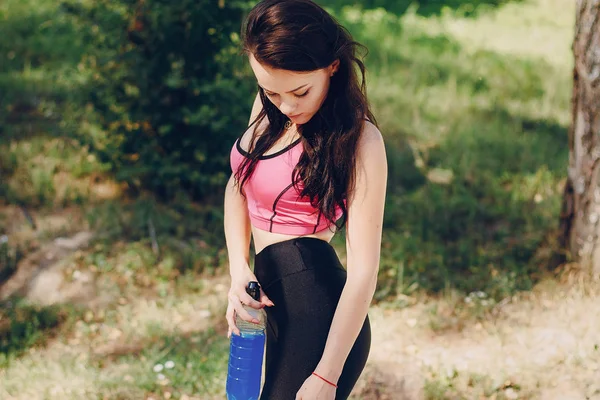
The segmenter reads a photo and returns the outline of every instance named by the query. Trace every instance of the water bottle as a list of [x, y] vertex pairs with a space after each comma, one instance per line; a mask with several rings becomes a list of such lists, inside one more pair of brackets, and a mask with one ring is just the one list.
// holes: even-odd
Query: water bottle
[[[258, 400], [260, 391], [265, 338], [266, 314], [264, 310], [258, 310], [244, 304], [244, 309], [248, 311], [252, 317], [261, 321], [257, 324], [245, 321], [236, 315], [236, 323], [241, 335], [233, 333], [231, 335], [227, 382], [226, 387], [227, 400]], [[260, 287], [257, 281], [251, 281], [246, 289], [247, 293], [255, 300], [260, 300]]]

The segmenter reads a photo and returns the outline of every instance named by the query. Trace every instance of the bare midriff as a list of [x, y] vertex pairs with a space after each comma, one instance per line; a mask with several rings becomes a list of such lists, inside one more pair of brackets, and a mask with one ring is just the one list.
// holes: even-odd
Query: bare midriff
[[290, 235], [265, 231], [252, 226], [252, 233], [254, 244], [255, 254], [257, 254], [269, 245], [301, 237], [310, 237], [323, 240], [329, 243], [335, 234], [335, 232], [330, 229], [325, 229], [317, 233], [298, 236], [299, 235]]

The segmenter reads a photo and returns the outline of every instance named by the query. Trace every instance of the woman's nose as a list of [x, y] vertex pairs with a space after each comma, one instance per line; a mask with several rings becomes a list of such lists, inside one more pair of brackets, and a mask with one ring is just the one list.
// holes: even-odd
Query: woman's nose
[[286, 115], [293, 115], [293, 111], [295, 110], [296, 106], [296, 104], [293, 104], [289, 102], [283, 101], [282, 101], [279, 108], [282, 113]]

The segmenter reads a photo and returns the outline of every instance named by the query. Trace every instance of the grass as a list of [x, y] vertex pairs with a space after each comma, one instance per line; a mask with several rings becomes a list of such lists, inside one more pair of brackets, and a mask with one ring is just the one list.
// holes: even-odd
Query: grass
[[[508, 4], [496, 11], [488, 11], [475, 18], [457, 17], [449, 12], [428, 19], [409, 11], [400, 17], [380, 9], [363, 11], [353, 8], [342, 8], [340, 19], [369, 50], [368, 63], [370, 96], [387, 142], [390, 162], [389, 196], [386, 211], [381, 287], [381, 297], [417, 287], [438, 291], [450, 286], [465, 292], [483, 290], [500, 299], [517, 290], [529, 289], [544, 270], [553, 247], [565, 167], [569, 156], [564, 146], [569, 118], [570, 75], [569, 62], [570, 19], [566, 13], [553, 14], [531, 2]], [[517, 36], [511, 27], [528, 23], [528, 35]], [[538, 47], [529, 37], [538, 37], [548, 35], [548, 41]], [[523, 41], [532, 52], [524, 55]], [[560, 9], [561, 2], [553, 2], [554, 9]], [[513, 51], [508, 43], [519, 43]], [[452, 178], [436, 179], [440, 175]]]
[[69, 312], [75, 315], [77, 310], [69, 310], [69, 306], [55, 306], [43, 307], [28, 303], [25, 299], [11, 298], [0, 304], [0, 356], [0, 367], [7, 367], [13, 359], [18, 358], [29, 348], [45, 344], [49, 337], [55, 335], [61, 324], [69, 319]]
[[[408, 8], [400, 13], [373, 7], [384, 3], [365, 3], [364, 9], [356, 6], [340, 7], [335, 2], [323, 3], [334, 7], [337, 17], [370, 51], [367, 61], [370, 97], [387, 143], [390, 168], [378, 301], [417, 289], [440, 291], [451, 286], [466, 293], [483, 289], [498, 301], [517, 290], [528, 290], [543, 273], [555, 248], [562, 185], [568, 153], [563, 146], [569, 121], [571, 16], [564, 11], [565, 0], [554, 0], [542, 7], [536, 2], [479, 2], [478, 13], [467, 15], [451, 1], [434, 13], [422, 11], [441, 2], [422, 2], [420, 9]], [[86, 71], [80, 61], [86, 47], [79, 41], [69, 48], [65, 43], [82, 29], [62, 11], [45, 3], [35, 11], [35, 18], [43, 27], [42, 32], [36, 24], [26, 24], [11, 37], [31, 36], [31, 50], [21, 38], [16, 47], [5, 41], [1, 45], [15, 55], [2, 73], [27, 77], [33, 74], [46, 83], [31, 95], [63, 112], [64, 120], [55, 120], [43, 106], [29, 100], [30, 114], [40, 114], [44, 124], [23, 122], [4, 124], [12, 133], [0, 140], [0, 170], [7, 178], [0, 186], [9, 202], [34, 207], [94, 206], [89, 212], [91, 225], [111, 238], [148, 241], [153, 224], [163, 246], [187, 249], [176, 263], [195, 264], [191, 269], [217, 268], [223, 258], [222, 209], [219, 198], [199, 213], [185, 199], [161, 208], [144, 199], [127, 204], [119, 201], [97, 205], [96, 199], [120, 199], [127, 193], [106, 176], [106, 167], [88, 149], [69, 139], [69, 131], [87, 109], [78, 89], [85, 82]], [[23, 19], [31, 3], [6, 3], [3, 18]], [[209, 246], [201, 251], [213, 254], [200, 263], [195, 257], [200, 241], [186, 240], [193, 235]], [[7, 95], [1, 108], [13, 110], [23, 101]], [[54, 48], [48, 38], [36, 39], [41, 33], [57, 40]], [[6, 93], [20, 93], [7, 85]], [[24, 130], [32, 131], [27, 135], [16, 135]]]
[[[133, 255], [126, 246], [117, 246], [106, 258], [106, 265], [119, 265], [120, 270], [103, 269], [103, 265], [88, 264], [84, 253], [74, 256], [66, 273], [69, 277], [75, 271], [96, 273], [100, 304], [90, 305], [81, 311], [67, 314], [53, 335], [43, 332], [47, 329], [56, 327], [56, 314], [46, 309], [27, 315], [42, 322], [25, 325], [22, 318], [12, 324], [11, 349], [0, 371], [0, 397], [5, 398], [52, 398], [77, 399], [81, 398], [134, 399], [171, 396], [178, 399], [203, 399], [209, 394], [217, 396], [223, 390], [222, 377], [225, 372], [229, 342], [220, 316], [225, 312], [219, 298], [224, 295], [225, 285], [212, 282], [212, 286], [207, 286], [204, 279], [189, 276], [195, 283], [181, 281], [163, 286], [155, 275], [148, 286], [142, 280], [130, 279], [138, 271], [134, 263], [121, 262]], [[35, 385], [22, 386], [25, 379], [36, 381]], [[26, 336], [16, 332], [22, 329], [28, 330]]]
[[[179, 273], [168, 261], [168, 255], [157, 261], [149, 244], [141, 242], [112, 242], [110, 246], [100, 240], [87, 249], [76, 251], [62, 260], [63, 287], [67, 287], [79, 276], [92, 276], [96, 295], [82, 306], [58, 305], [39, 307], [22, 300], [3, 303], [0, 314], [0, 398], [48, 399], [53, 398], [75, 399], [86, 398], [129, 399], [150, 398], [153, 394], [162, 398], [169, 392], [174, 398], [203, 399], [207, 393], [219, 394], [229, 343], [220, 316], [225, 313], [221, 302], [226, 285], [203, 278], [199, 271]], [[162, 370], [163, 379], [154, 369], [156, 364], [164, 364], [168, 361], [174, 362], [174, 367]], [[41, 229], [50, 229], [45, 215], [35, 215]], [[71, 219], [84, 219], [73, 211]], [[149, 263], [155, 263], [155, 269], [145, 268]], [[24, 385], [24, 381], [37, 383]]]
[[73, 129], [78, 129], [79, 116], [86, 113], [81, 89], [87, 80], [86, 72], [78, 65], [86, 48], [81, 34], [82, 26], [77, 26], [58, 3], [32, 0], [18, 1], [10, 0], [0, 4], [0, 51], [2, 58], [0, 65], [0, 173], [4, 177], [0, 183], [0, 196], [10, 204], [20, 204], [30, 207], [60, 207], [83, 204], [91, 198], [88, 178], [94, 174], [102, 174], [106, 169], [90, 152], [70, 139]]
[[391, 13], [401, 15], [412, 10], [422, 16], [429, 17], [439, 15], [446, 12], [449, 12], [466, 17], [475, 17], [480, 15], [481, 11], [487, 11], [499, 7], [516, 0], [449, 0], [445, 1], [429, 0], [371, 0], [353, 1], [331, 0], [318, 1], [320, 3], [338, 10], [345, 6], [350, 5], [367, 10], [382, 8]]
[[[359, 41], [368, 46], [369, 95], [386, 140], [390, 170], [381, 267], [376, 302], [381, 308], [402, 309], [413, 307], [421, 292], [438, 293], [444, 300], [428, 304], [415, 321], [439, 337], [469, 330], [493, 318], [492, 312], [518, 291], [531, 289], [545, 273], [554, 245], [562, 188], [567, 163], [566, 136], [570, 119], [572, 3], [566, 0], [532, 1], [492, 2], [472, 10], [457, 3], [423, 2], [417, 10], [400, 1], [386, 13], [375, 0], [361, 7], [326, 2]], [[220, 204], [192, 204], [183, 197], [165, 206], [145, 196], [128, 200], [123, 188], [106, 176], [106, 169], [89, 150], [70, 140], [68, 134], [86, 108], [77, 91], [86, 80], [86, 70], [77, 66], [86, 44], [76, 40], [78, 29], [51, 1], [5, 1], [0, 6], [0, 63], [0, 172], [0, 195], [7, 203], [20, 204], [31, 210], [39, 223], [36, 240], [48, 241], [73, 231], [72, 227], [46, 231], [45, 214], [61, 209], [99, 235], [92, 247], [71, 257], [65, 270], [66, 279], [77, 271], [93, 274], [104, 300], [80, 313], [36, 309], [23, 333], [11, 334], [11, 346], [0, 374], [0, 398], [189, 399], [222, 398], [228, 347], [221, 315], [226, 280], [209, 289], [204, 279], [226, 269]], [[427, 399], [514, 398], [534, 398], [544, 380], [530, 371], [521, 380], [495, 370], [491, 362], [481, 371], [453, 369], [452, 363], [426, 369], [423, 393]], [[19, 220], [13, 214], [2, 220], [0, 235], [8, 234], [12, 247], [24, 232], [14, 233]], [[343, 258], [343, 234], [333, 240]], [[168, 361], [174, 362], [174, 368], [163, 368]], [[571, 360], [569, 366], [577, 369], [577, 360]]]

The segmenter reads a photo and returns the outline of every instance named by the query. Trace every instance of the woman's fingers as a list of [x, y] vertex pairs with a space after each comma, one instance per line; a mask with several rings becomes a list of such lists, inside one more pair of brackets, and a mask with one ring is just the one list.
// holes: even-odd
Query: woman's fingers
[[264, 305], [259, 301], [255, 300], [248, 294], [244, 292], [239, 295], [239, 298], [242, 304], [245, 305], [249, 306], [256, 309], [260, 309], [264, 307]]
[[[243, 320], [249, 322], [253, 322], [254, 318], [244, 307], [239, 297], [233, 293], [230, 293], [229, 296], [230, 305], [234, 308], [236, 314]], [[247, 298], [245, 297], [246, 301], [250, 302], [254, 300], [249, 296]]]
[[[245, 279], [242, 281], [238, 281], [233, 284], [230, 290], [230, 294], [235, 295], [243, 304], [251, 307], [257, 309], [263, 308], [267, 304], [264, 304], [260, 301], [254, 300], [246, 291], [247, 286], [249, 281], [255, 280], [256, 278], [251, 277]], [[247, 282], [246, 279], [251, 279]]]
[[233, 332], [239, 335], [241, 333], [240, 332], [236, 325], [235, 320], [235, 312], [233, 307], [230, 303], [227, 309], [226, 315], [226, 319], [228, 323], [229, 327], [228, 332], [228, 338], [230, 337], [232, 332]]
[[238, 305], [235, 305], [235, 311], [238, 316], [243, 320], [249, 322], [257, 323], [260, 322], [246, 310], [241, 304], [242, 303], [238, 303]]
[[232, 334], [240, 335], [240, 331], [235, 322], [237, 315], [243, 320], [249, 322], [256, 323], [260, 322], [243, 306], [248, 306], [254, 309], [261, 309], [267, 306], [274, 306], [274, 304], [268, 297], [261, 288], [260, 291], [260, 301], [255, 300], [246, 292], [245, 284], [233, 284], [228, 294], [228, 298], [229, 302], [226, 314], [226, 317], [229, 328], [228, 329], [227, 337], [230, 338]]
[[274, 306], [274, 304], [268, 297], [261, 288], [260, 291], [261, 304], [268, 306]]

